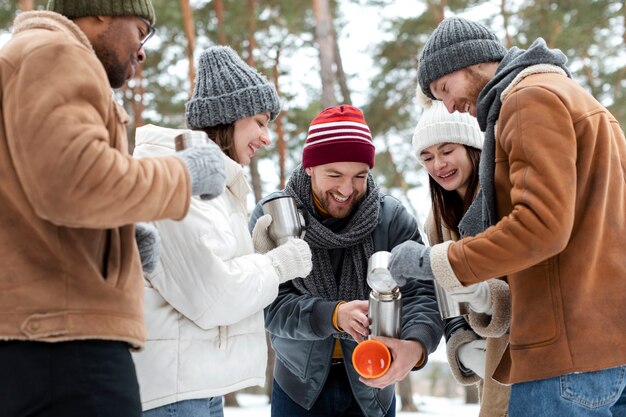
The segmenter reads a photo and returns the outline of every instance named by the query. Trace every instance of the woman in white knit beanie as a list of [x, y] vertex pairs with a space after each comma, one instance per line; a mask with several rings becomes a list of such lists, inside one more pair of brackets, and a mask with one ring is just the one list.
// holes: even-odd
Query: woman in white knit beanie
[[[479, 188], [478, 168], [483, 142], [483, 135], [476, 119], [467, 113], [449, 113], [441, 101], [432, 101], [417, 88], [417, 97], [424, 110], [413, 134], [413, 147], [418, 160], [428, 170], [432, 209], [424, 226], [430, 245], [460, 238], [459, 223], [476, 196]], [[500, 384], [490, 378], [508, 342], [507, 330], [510, 316], [505, 314], [499, 317], [471, 311], [467, 322], [463, 316], [447, 319], [445, 325], [446, 348], [448, 360], [454, 377], [462, 385], [479, 385], [481, 407], [480, 417], [498, 417], [507, 415], [510, 388]], [[490, 297], [494, 303], [502, 303], [510, 309], [508, 285], [501, 280], [492, 280], [485, 284], [485, 297]]]
[[449, 113], [441, 101], [433, 101], [418, 90], [417, 95], [424, 109], [413, 135], [413, 147], [419, 162], [426, 168], [429, 174], [429, 181], [434, 215], [437, 226], [444, 225], [448, 230], [456, 231], [462, 216], [472, 202], [478, 189], [478, 164], [483, 144], [483, 135], [475, 118], [466, 113]]

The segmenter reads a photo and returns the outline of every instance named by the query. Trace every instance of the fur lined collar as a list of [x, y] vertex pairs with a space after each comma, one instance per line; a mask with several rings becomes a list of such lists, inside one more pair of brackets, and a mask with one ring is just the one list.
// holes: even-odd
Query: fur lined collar
[[73, 21], [62, 15], [54, 12], [46, 11], [30, 11], [21, 13], [14, 19], [14, 25], [13, 34], [32, 29], [44, 29], [63, 32], [75, 38], [87, 48], [93, 51], [91, 43], [84, 33]]

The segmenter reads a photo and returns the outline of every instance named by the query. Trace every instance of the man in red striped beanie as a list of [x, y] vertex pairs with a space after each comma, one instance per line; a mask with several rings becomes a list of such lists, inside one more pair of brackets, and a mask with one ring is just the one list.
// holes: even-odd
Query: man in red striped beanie
[[[303, 152], [302, 165], [311, 178], [314, 202], [321, 210], [337, 218], [343, 218], [349, 215], [354, 207], [365, 194], [367, 187], [367, 174], [374, 165], [375, 148], [373, 144], [370, 130], [366, 123], [362, 112], [358, 108], [346, 105], [330, 107], [321, 112], [311, 123]], [[341, 181], [341, 176], [354, 178], [352, 181]]]
[[367, 265], [369, 257], [376, 251], [389, 251], [397, 245], [408, 240], [421, 241], [415, 218], [395, 198], [380, 193], [370, 173], [374, 163], [375, 150], [371, 133], [360, 110], [354, 106], [343, 105], [325, 109], [311, 123], [303, 152], [303, 163], [294, 170], [284, 190], [269, 195], [258, 204], [251, 217], [250, 224], [256, 251], [264, 253], [276, 246], [266, 232], [272, 218], [261, 213], [264, 200], [287, 194], [294, 198], [307, 219], [307, 229], [303, 238], [311, 247], [313, 268], [309, 275], [280, 285], [278, 298], [265, 309], [265, 326], [269, 333], [276, 356], [271, 410], [272, 416], [395, 416], [394, 385], [411, 371], [422, 367], [442, 336], [442, 324], [437, 308], [432, 282], [412, 281], [401, 288], [404, 318], [399, 339], [379, 337], [390, 349], [394, 359], [388, 371], [379, 378], [365, 380], [356, 373], [351, 360], [353, 349], [369, 335]]

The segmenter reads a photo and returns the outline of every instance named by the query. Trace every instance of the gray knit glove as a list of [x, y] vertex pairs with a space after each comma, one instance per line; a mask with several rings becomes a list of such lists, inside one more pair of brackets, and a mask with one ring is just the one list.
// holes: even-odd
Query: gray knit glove
[[153, 225], [146, 223], [137, 223], [135, 226], [135, 235], [137, 246], [139, 251], [142, 268], [145, 273], [152, 273], [159, 261], [160, 255], [160, 237], [157, 229]]
[[260, 217], [259, 217], [255, 225], [252, 233], [252, 237], [254, 248], [256, 253], [266, 253], [272, 249], [276, 248], [276, 244], [269, 235], [269, 226], [272, 222], [272, 218], [270, 214], [266, 214]]
[[405, 285], [407, 279], [423, 279], [432, 280], [434, 277], [430, 263], [430, 248], [411, 240], [409, 240], [393, 248], [391, 251], [389, 266], [390, 273], [400, 287]]
[[201, 199], [205, 200], [209, 200], [218, 196], [223, 192], [225, 183], [226, 176], [225, 172], [224, 155], [220, 148], [214, 142], [210, 141], [205, 144], [191, 147], [184, 150], [176, 154], [186, 165], [191, 177], [192, 195], [200, 195]]
[[312, 254], [309, 246], [304, 240], [295, 238], [289, 240], [282, 245], [270, 251], [266, 254], [270, 259], [278, 274], [280, 283], [282, 283], [298, 277], [306, 277], [311, 272], [312, 266]]

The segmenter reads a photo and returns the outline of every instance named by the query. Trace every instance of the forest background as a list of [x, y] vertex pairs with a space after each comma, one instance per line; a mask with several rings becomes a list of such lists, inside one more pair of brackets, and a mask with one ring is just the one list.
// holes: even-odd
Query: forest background
[[[291, 171], [301, 161], [301, 152], [310, 121], [325, 107], [344, 103], [360, 107], [373, 134], [377, 152], [373, 174], [383, 190], [399, 198], [422, 222], [429, 207], [426, 176], [417, 163], [411, 148], [412, 131], [422, 112], [415, 100], [417, 56], [431, 32], [444, 17], [459, 15], [479, 21], [495, 31], [505, 46], [526, 48], [538, 37], [544, 37], [549, 47], [561, 49], [567, 56], [574, 78], [612, 112], [624, 128], [626, 121], [626, 0], [243, 0], [152, 0], [157, 15], [156, 34], [145, 46], [147, 59], [127, 85], [114, 93], [133, 119], [128, 131], [132, 146], [135, 128], [148, 123], [172, 127], [184, 127], [184, 105], [193, 89], [197, 57], [202, 50], [214, 44], [230, 45], [248, 62], [275, 83], [283, 104], [283, 111], [272, 125], [272, 145], [256, 154], [249, 169], [255, 201], [275, 189], [282, 188]], [[11, 23], [20, 11], [46, 8], [47, 0], [0, 0], [0, 46], [10, 37]], [[412, 407], [410, 380], [400, 385], [403, 406]], [[475, 393], [467, 391], [468, 400], [475, 401]], [[232, 404], [236, 397], [226, 399]]]

